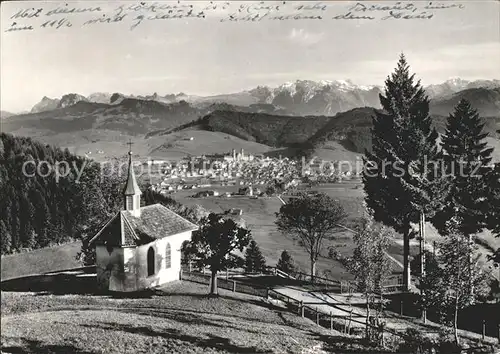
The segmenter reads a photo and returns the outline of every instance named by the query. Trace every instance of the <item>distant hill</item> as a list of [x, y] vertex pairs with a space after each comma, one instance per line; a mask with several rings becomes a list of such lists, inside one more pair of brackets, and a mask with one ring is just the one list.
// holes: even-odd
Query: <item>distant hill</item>
[[0, 118], [4, 119], [14, 116], [15, 114], [5, 111], [1, 110], [0, 113]]
[[251, 140], [271, 146], [275, 147], [282, 146], [288, 146], [305, 142], [328, 122], [330, 118], [325, 116], [313, 117], [299, 117], [281, 116], [258, 113], [232, 112], [226, 111], [215, 111], [205, 117], [205, 123], [210, 130], [220, 131], [237, 136], [244, 139]]
[[75, 104], [48, 111], [19, 115], [14, 121], [5, 121], [4, 128], [5, 132], [14, 132], [20, 128], [43, 129], [53, 134], [79, 131], [87, 129], [109, 129], [132, 135], [143, 134], [153, 130], [164, 129], [170, 129], [197, 119], [201, 114], [199, 110], [192, 107], [186, 102], [182, 101], [171, 104], [163, 104], [156, 101], [146, 101], [137, 99], [127, 98], [116, 105], [79, 101]]
[[477, 109], [482, 116], [491, 116], [496, 117], [500, 116], [500, 88], [483, 88], [472, 88], [463, 90], [443, 98], [431, 100], [431, 112], [446, 116], [453, 111], [455, 107], [461, 99], [467, 99], [473, 107]]
[[[330, 119], [327, 124], [320, 129], [307, 141], [307, 145], [317, 148], [323, 146], [331, 141], [338, 141], [347, 149], [351, 151], [362, 153], [367, 149], [371, 149], [371, 138], [372, 118], [377, 110], [368, 106], [363, 108], [358, 108], [345, 112], [339, 113]], [[500, 138], [496, 132], [500, 127], [500, 115], [496, 117], [483, 117], [486, 124], [484, 129], [493, 139]], [[444, 132], [446, 124], [447, 116], [436, 114], [431, 109], [431, 113], [433, 120], [433, 125], [440, 134]], [[500, 154], [500, 150], [495, 153]]]
[[131, 135], [139, 135], [157, 132], [168, 132], [191, 123], [214, 111], [240, 111], [249, 113], [276, 114], [288, 114], [285, 110], [271, 104], [257, 103], [246, 106], [235, 106], [225, 103], [206, 103], [198, 105], [194, 105], [182, 100], [178, 102], [168, 103], [162, 103], [155, 100], [148, 100], [126, 97], [120, 94], [114, 94], [109, 98], [114, 103], [103, 103], [89, 102], [85, 97], [70, 93], [57, 102], [56, 108], [50, 110], [18, 115], [15, 120], [3, 122], [3, 131], [13, 133], [24, 128], [44, 130], [51, 134], [76, 132], [88, 129], [96, 129], [111, 130]]
[[323, 116], [316, 116], [300, 117], [273, 115], [265, 113], [261, 113], [243, 112], [232, 109], [233, 110], [216, 110], [196, 121], [185, 125], [177, 129], [166, 131], [159, 131], [148, 134], [146, 137], [158, 136], [169, 134], [179, 130], [194, 127], [201, 129], [229, 134], [245, 140], [252, 141], [274, 147], [278, 147], [291, 146], [304, 143], [313, 135], [327, 123], [330, 118]]

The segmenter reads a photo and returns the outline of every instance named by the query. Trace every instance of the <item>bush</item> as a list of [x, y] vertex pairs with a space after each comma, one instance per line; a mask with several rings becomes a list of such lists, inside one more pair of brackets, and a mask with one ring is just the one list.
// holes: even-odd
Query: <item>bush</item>
[[405, 341], [398, 346], [397, 351], [399, 353], [406, 353], [425, 354], [429, 353], [444, 354], [448, 354], [461, 353], [463, 349], [462, 345], [457, 345], [454, 338], [452, 330], [446, 327], [439, 332], [439, 336], [436, 340], [432, 340], [419, 330], [414, 328], [408, 328], [405, 333]]
[[433, 342], [420, 331], [416, 329], [412, 328], [408, 328], [405, 333], [405, 341], [399, 345], [397, 352], [402, 353], [411, 353], [420, 354], [429, 353], [433, 353]]
[[455, 342], [452, 328], [445, 327], [441, 329], [436, 346], [436, 353], [447, 354], [461, 353], [463, 348]]
[[285, 250], [281, 253], [280, 259], [278, 260], [277, 267], [280, 270], [288, 274], [292, 274], [298, 270], [293, 259], [289, 253]]

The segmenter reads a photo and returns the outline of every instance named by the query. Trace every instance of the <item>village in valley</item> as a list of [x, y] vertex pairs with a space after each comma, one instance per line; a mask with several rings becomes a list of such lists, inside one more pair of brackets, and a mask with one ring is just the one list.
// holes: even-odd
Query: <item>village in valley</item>
[[[266, 157], [262, 156], [246, 155], [243, 149], [238, 153], [234, 148], [231, 153], [220, 156], [209, 156], [187, 157], [180, 161], [150, 160], [143, 164], [144, 169], [140, 173], [147, 177], [152, 176], [163, 180], [149, 187], [164, 196], [180, 190], [216, 187], [241, 186], [238, 190], [238, 194], [253, 196], [260, 196], [267, 195], [266, 191], [268, 186], [278, 184], [284, 191], [304, 183], [314, 184], [319, 182], [326, 183], [339, 183], [343, 180], [359, 179], [359, 174], [353, 171], [336, 171], [335, 167], [339, 163], [314, 159], [308, 161], [304, 158], [298, 159]], [[195, 196], [217, 196], [222, 195], [229, 197], [235, 193], [213, 190], [197, 192]]]
[[219, 2], [101, 3], [89, 8], [72, 1], [64, 4], [30, 2], [31, 9], [16, 1], [2, 6], [2, 80], [0, 146], [1, 353], [286, 353], [309, 354], [344, 353], [392, 353], [417, 354], [500, 353], [500, 94], [498, 37], [500, 2], [441, 4], [405, 4], [388, 1], [370, 6], [342, 1], [310, 4], [300, 2], [244, 3]]

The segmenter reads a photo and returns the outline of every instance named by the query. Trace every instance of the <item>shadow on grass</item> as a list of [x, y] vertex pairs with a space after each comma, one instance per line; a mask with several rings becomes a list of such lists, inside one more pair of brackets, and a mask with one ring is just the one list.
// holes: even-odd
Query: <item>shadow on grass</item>
[[23, 339], [23, 345], [19, 346], [3, 346], [3, 344], [1, 349], [2, 353], [42, 353], [54, 353], [67, 354], [71, 353], [80, 354], [94, 354], [95, 352], [80, 350], [80, 349], [68, 344], [53, 345], [51, 344], [44, 344], [40, 341], [34, 340]]
[[[250, 316], [238, 316], [231, 313], [221, 313], [215, 306], [214, 311], [205, 311], [188, 309], [176, 307], [151, 307], [142, 306], [138, 307], [128, 307], [119, 309], [120, 312], [163, 318], [186, 323], [214, 325], [215, 326], [230, 327], [239, 331], [241, 328], [233, 325], [239, 321], [244, 320], [248, 322], [253, 322], [261, 324], [274, 324], [274, 322], [269, 322], [259, 318], [253, 318]], [[218, 298], [236, 302], [234, 306], [238, 303], [243, 304], [248, 304], [261, 307], [278, 313], [289, 312], [285, 309], [274, 305], [262, 299], [242, 299], [229, 296], [221, 295], [214, 297], [207, 294], [185, 293], [177, 293], [173, 294], [165, 294], [164, 296], [185, 298], [189, 303], [190, 299], [197, 300], [206, 300], [216, 302]], [[202, 316], [216, 316], [219, 318], [224, 318], [235, 319], [231, 321], [221, 319], [216, 322], [203, 319]], [[249, 332], [265, 333], [261, 331], [251, 331]]]
[[100, 295], [104, 293], [98, 290], [95, 275], [82, 272], [75, 272], [73, 273], [67, 272], [58, 273], [34, 275], [6, 280], [0, 283], [1, 289], [3, 291], [20, 292], [33, 292], [49, 294], [64, 295], [68, 294], [91, 295]]
[[326, 352], [343, 353], [355, 353], [359, 354], [370, 353], [377, 353], [381, 354], [388, 353], [393, 353], [393, 351], [384, 351], [379, 347], [374, 346], [369, 343], [366, 339], [358, 337], [343, 336], [333, 335], [325, 335], [312, 332], [310, 333], [315, 336], [317, 340], [323, 342], [323, 348]]
[[[209, 338], [202, 338], [195, 336], [184, 334], [179, 330], [175, 329], [167, 329], [160, 331], [155, 330], [149, 327], [138, 326], [136, 327], [122, 324], [110, 323], [104, 323], [99, 325], [83, 325], [88, 327], [119, 331], [153, 337], [158, 337], [170, 340], [179, 340], [184, 342], [188, 342], [192, 346], [205, 349], [214, 349], [223, 350], [235, 353], [270, 353], [273, 351], [264, 351], [260, 350], [256, 347], [248, 347], [232, 344], [229, 339], [209, 334], [206, 336]], [[198, 321], [197, 324], [203, 323], [202, 321]]]

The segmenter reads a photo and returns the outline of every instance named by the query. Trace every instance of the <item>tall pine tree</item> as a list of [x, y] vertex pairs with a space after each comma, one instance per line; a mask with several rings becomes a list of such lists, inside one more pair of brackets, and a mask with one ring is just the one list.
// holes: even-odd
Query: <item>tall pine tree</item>
[[488, 204], [485, 197], [490, 193], [487, 180], [493, 148], [487, 148], [486, 138], [489, 133], [483, 133], [484, 124], [478, 113], [467, 100], [462, 99], [455, 108], [454, 112], [447, 119], [446, 131], [442, 138], [442, 148], [445, 155], [447, 177], [451, 185], [451, 191], [441, 212], [437, 213], [433, 222], [443, 236], [456, 231], [467, 237], [480, 231], [487, 226]]
[[468, 244], [469, 254], [469, 268], [473, 267], [473, 242], [472, 235], [488, 226], [488, 211], [490, 207], [486, 196], [491, 193], [488, 183], [488, 178], [490, 169], [488, 166], [491, 161], [492, 148], [488, 148], [485, 139], [488, 134], [483, 132], [484, 125], [478, 113], [467, 100], [462, 99], [455, 108], [454, 112], [448, 116], [445, 134], [442, 139], [442, 147], [445, 154], [447, 177], [451, 186], [451, 192], [448, 196], [443, 210], [435, 215], [434, 224], [443, 236], [452, 233], [456, 233], [463, 236], [463, 243]]
[[260, 249], [255, 240], [252, 240], [246, 250], [245, 255], [245, 271], [251, 273], [259, 273], [264, 271], [266, 267], [265, 259]]
[[283, 250], [279, 259], [276, 268], [288, 274], [293, 274], [296, 270], [296, 266], [294, 261], [289, 253], [285, 250]]
[[384, 95], [380, 95], [380, 100], [383, 110], [373, 116], [372, 141], [372, 152], [365, 151], [365, 168], [363, 172], [363, 178], [367, 207], [373, 210], [373, 218], [403, 234], [404, 246], [404, 260], [403, 281], [406, 288], [410, 286], [409, 242], [411, 231], [411, 223], [421, 222], [420, 232], [423, 236], [425, 221], [425, 215], [430, 216], [441, 207], [441, 196], [446, 195], [446, 184], [440, 176], [436, 163], [441, 159], [436, 142], [438, 135], [431, 125], [432, 121], [429, 112], [429, 101], [419, 81], [415, 82], [415, 75], [411, 74], [405, 57], [401, 54], [396, 70], [386, 79]]
[[[491, 169], [487, 175], [487, 185], [490, 191], [488, 197], [487, 202], [489, 206], [488, 219], [488, 228], [493, 231], [496, 237], [500, 237], [500, 162], [497, 162], [493, 169]], [[500, 267], [500, 249], [499, 247], [491, 257], [492, 260]], [[500, 129], [496, 132], [500, 135]]]

